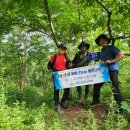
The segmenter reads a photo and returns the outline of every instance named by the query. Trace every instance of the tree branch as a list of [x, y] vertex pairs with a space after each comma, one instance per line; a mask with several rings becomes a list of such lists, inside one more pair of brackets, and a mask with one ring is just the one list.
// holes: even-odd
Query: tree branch
[[99, 5], [103, 7], [106, 12], [109, 13], [109, 10], [98, 0], [96, 0]]
[[130, 56], [130, 54], [128, 53], [124, 53], [125, 56]]
[[[81, 25], [81, 11], [80, 4], [80, 0], [77, 0], [78, 10], [77, 8], [78, 14], [79, 25], [80, 23]], [[80, 29], [81, 36], [81, 40], [84, 41], [83, 31], [81, 30]]]
[[44, 3], [47, 14], [48, 19], [50, 27], [52, 34], [53, 39], [56, 44], [57, 47], [59, 45], [58, 42], [55, 32], [53, 23], [52, 19], [49, 8], [48, 1], [49, 0], [44, 0]]
[[130, 38], [130, 34], [129, 36], [127, 36], [123, 35], [125, 36], [120, 36], [115, 38], [116, 40], [119, 39], [125, 39]]
[[107, 20], [108, 31], [111, 39], [113, 39], [112, 32], [110, 24], [111, 22], [111, 18], [112, 12], [109, 12], [108, 15], [108, 22]]
[[12, 26], [17, 25], [19, 25], [21, 23], [17, 21], [11, 21], [7, 23], [2, 24], [4, 23], [1, 23], [2, 27], [1, 25], [0, 30], [1, 32]]
[[112, 34], [111, 25], [110, 27], [111, 22], [111, 18], [112, 12], [107, 9], [99, 0], [96, 0], [99, 5], [106, 11], [108, 16], [107, 25], [108, 30], [110, 37], [112, 40], [112, 44], [114, 44], [115, 40]]
[[111, 22], [111, 18], [112, 12], [107, 9], [99, 0], [96, 0], [99, 5], [107, 12], [108, 17], [107, 26], [110, 37], [112, 41], [112, 45], [114, 45], [115, 41], [121, 39], [125, 39], [130, 38], [130, 35], [126, 36], [125, 35], [116, 37], [114, 38], [112, 34], [111, 25], [110, 27]]

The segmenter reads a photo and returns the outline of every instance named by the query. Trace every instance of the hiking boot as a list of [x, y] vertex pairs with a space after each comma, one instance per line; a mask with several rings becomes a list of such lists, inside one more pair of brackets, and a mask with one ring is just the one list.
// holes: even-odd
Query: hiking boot
[[93, 102], [91, 103], [91, 107], [101, 106], [99, 105], [101, 105], [99, 101], [97, 102]]
[[65, 109], [69, 108], [69, 106], [63, 102], [60, 103], [63, 108]]
[[59, 104], [57, 105], [56, 106], [56, 110], [58, 113], [59, 115], [61, 113], [61, 109]]

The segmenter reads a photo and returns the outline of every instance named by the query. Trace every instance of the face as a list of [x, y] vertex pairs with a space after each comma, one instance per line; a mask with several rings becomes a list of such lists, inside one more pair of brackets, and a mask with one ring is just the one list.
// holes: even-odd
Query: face
[[87, 48], [85, 47], [81, 47], [81, 51], [83, 52], [87, 51]]
[[99, 41], [99, 45], [102, 46], [102, 47], [107, 45], [107, 39], [101, 38]]
[[67, 49], [59, 48], [58, 51], [60, 54], [65, 54], [66, 50]]

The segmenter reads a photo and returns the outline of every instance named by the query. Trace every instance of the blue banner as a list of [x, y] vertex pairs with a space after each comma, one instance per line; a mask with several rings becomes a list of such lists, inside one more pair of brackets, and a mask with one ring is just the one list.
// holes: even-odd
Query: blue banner
[[61, 89], [74, 87], [79, 86], [94, 84], [103, 82], [107, 82], [110, 81], [110, 78], [107, 66], [104, 64], [100, 64], [96, 65], [93, 65], [82, 67], [71, 69], [66, 70], [62, 71], [58, 71], [53, 73], [54, 80], [54, 84], [56, 88], [57, 89]]

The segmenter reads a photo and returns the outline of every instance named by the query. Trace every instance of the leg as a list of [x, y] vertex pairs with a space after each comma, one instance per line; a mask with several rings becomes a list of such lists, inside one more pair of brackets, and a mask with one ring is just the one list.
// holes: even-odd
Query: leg
[[65, 102], [67, 99], [68, 99], [70, 91], [70, 88], [66, 88], [65, 90], [64, 88], [64, 93], [62, 98], [61, 101], [61, 106], [65, 109], [69, 108], [68, 107], [67, 103], [66, 105]]
[[59, 90], [56, 90], [54, 87], [54, 99], [56, 110], [58, 113], [59, 114], [60, 114], [60, 110], [59, 97]]
[[[54, 99], [56, 110], [58, 113], [59, 114], [60, 114], [60, 110], [59, 99], [59, 90], [56, 90], [55, 88], [55, 84], [54, 86]], [[54, 85], [54, 80], [52, 75], [53, 83]]]
[[77, 89], [78, 94], [79, 98], [79, 100], [80, 98], [81, 100], [82, 90], [81, 86], [78, 86]]
[[64, 88], [64, 93], [62, 98], [61, 101], [61, 102], [65, 102], [68, 98], [70, 93], [70, 88], [66, 88], [65, 90]]
[[85, 100], [88, 96], [89, 92], [89, 85], [86, 85], [85, 88]]
[[55, 105], [58, 105], [59, 103], [59, 90], [56, 90], [55, 83], [54, 85], [54, 80], [53, 76], [52, 76], [54, 88], [54, 99]]
[[110, 78], [112, 82], [112, 89], [114, 96], [116, 102], [119, 108], [120, 111], [121, 109], [122, 96], [119, 88], [118, 74], [118, 71], [111, 71], [109, 72], [110, 74]]
[[59, 103], [59, 90], [55, 90], [54, 88], [54, 97], [55, 105], [58, 105]]
[[98, 84], [94, 84], [93, 89], [93, 100], [92, 105], [95, 104], [99, 104], [100, 102], [100, 90], [104, 83], [100, 83]]

